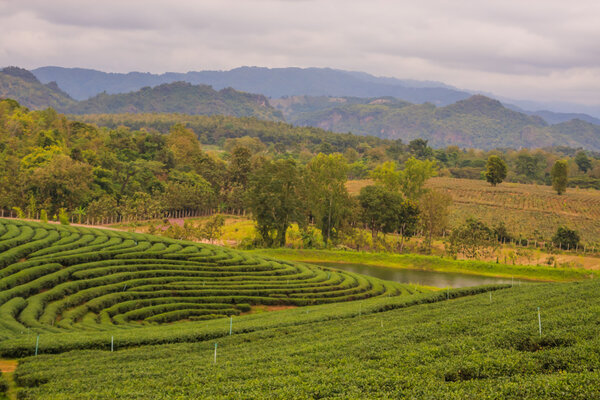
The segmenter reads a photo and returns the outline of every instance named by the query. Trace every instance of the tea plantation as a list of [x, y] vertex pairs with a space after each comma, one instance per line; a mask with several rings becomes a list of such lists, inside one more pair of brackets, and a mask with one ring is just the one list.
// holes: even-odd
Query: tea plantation
[[[419, 293], [417, 288], [316, 266], [271, 260], [210, 246], [130, 233], [16, 221], [0, 220], [0, 358], [19, 360], [13, 379], [18, 399], [202, 399], [327, 398], [490, 399], [600, 399], [600, 284], [596, 279], [577, 283], [532, 284], [513, 287], [502, 285]], [[260, 305], [300, 306], [275, 312], [246, 313]]]
[[273, 305], [302, 306], [413, 293], [415, 289], [409, 286], [375, 279], [356, 274], [304, 264], [285, 262], [251, 256], [218, 247], [140, 234], [0, 219], [0, 339], [10, 339], [28, 333], [56, 333], [72, 331], [85, 332], [137, 327], [184, 320], [204, 320], [238, 315], [250, 311], [254, 305]]

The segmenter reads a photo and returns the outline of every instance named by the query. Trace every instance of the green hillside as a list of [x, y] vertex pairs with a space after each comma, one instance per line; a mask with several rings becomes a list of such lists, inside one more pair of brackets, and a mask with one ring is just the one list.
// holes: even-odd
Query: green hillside
[[36, 77], [27, 70], [15, 67], [8, 67], [0, 70], [0, 99], [7, 98], [16, 100], [23, 105], [32, 109], [44, 109], [50, 107], [60, 110], [77, 103], [64, 92], [53, 82], [51, 82], [45, 85], [39, 82]]
[[[72, 331], [103, 331], [108, 329], [133, 327], [184, 320], [203, 320], [234, 316], [251, 311], [254, 306], [301, 306], [413, 293], [415, 288], [350, 273], [308, 265], [266, 259], [219, 247], [132, 233], [0, 219], [0, 340], [20, 337], [24, 332], [57, 333]], [[0, 343], [1, 352], [12, 352], [8, 347]]]
[[477, 95], [444, 107], [437, 107], [429, 103], [417, 105], [385, 98], [368, 99], [340, 98], [312, 98], [304, 96], [273, 101], [274, 105], [281, 110], [290, 122], [303, 126], [313, 126], [337, 132], [351, 132], [364, 135], [372, 135], [388, 139], [400, 139], [407, 141], [418, 138], [427, 139], [433, 147], [455, 146], [488, 149], [509, 147], [513, 148], [526, 147], [536, 148], [561, 145], [591, 149], [600, 149], [600, 129], [597, 125], [575, 120], [549, 126], [541, 117], [527, 115], [504, 107], [500, 102], [481, 95]]
[[270, 106], [267, 99], [261, 95], [245, 93], [228, 88], [217, 91], [206, 85], [194, 85], [183, 82], [167, 83], [152, 88], [146, 87], [138, 91], [124, 94], [115, 94], [111, 95], [104, 93], [83, 101], [63, 111], [76, 114], [115, 113], [130, 113], [171, 112], [194, 115], [224, 115], [240, 117], [245, 116], [251, 116], [268, 120], [283, 120], [281, 113]]
[[[419, 288], [306, 264], [285, 262], [208, 245], [118, 231], [0, 219], [0, 358], [18, 359], [18, 369], [9, 379], [17, 386], [18, 399], [79, 399], [296, 398], [587, 399], [600, 397], [600, 340], [596, 332], [600, 322], [600, 284], [599, 280], [562, 284], [499, 285], [419, 293]], [[274, 306], [285, 309], [274, 312], [256, 312]]]
[[[175, 343], [124, 349], [119, 347], [111, 354], [108, 331], [102, 337], [105, 343], [103, 350], [83, 350], [22, 359], [14, 376], [21, 388], [20, 399], [96, 399], [131, 398], [148, 399], [203, 398], [230, 399], [297, 398], [302, 399], [323, 398], [492, 399], [591, 399], [600, 397], [600, 341], [598, 337], [600, 286], [596, 280], [584, 283], [530, 285], [459, 298], [451, 292], [450, 300], [422, 303], [427, 295], [411, 296], [422, 300], [397, 309], [373, 306], [381, 300], [368, 300], [348, 305], [355, 307], [344, 316], [335, 313], [337, 305], [310, 307], [311, 315], [292, 310], [257, 315], [254, 323], [266, 325], [251, 331], [236, 329], [231, 336], [226, 334], [227, 324], [221, 324], [222, 337], [211, 340], [201, 337], [190, 343]], [[321, 314], [321, 320], [310, 319], [313, 312]], [[275, 315], [282, 321], [277, 326], [270, 317]], [[542, 330], [540, 335], [538, 321], [538, 306]], [[34, 336], [28, 336], [30, 345], [34, 342]], [[289, 325], [293, 317], [296, 326]], [[44, 344], [55, 338], [47, 337]], [[446, 299], [438, 294], [438, 300]]]
[[112, 113], [155, 113], [160, 112], [196, 115], [222, 115], [238, 117], [254, 117], [265, 120], [283, 121], [282, 113], [270, 106], [267, 99], [263, 95], [246, 93], [227, 88], [217, 91], [206, 85], [194, 85], [183, 82], [164, 84], [152, 88], [145, 87], [135, 92], [110, 95], [106, 93], [101, 93], [89, 99], [78, 102], [72, 99], [53, 82], [44, 85], [30, 72], [24, 69], [13, 67], [7, 67], [0, 71], [0, 99], [10, 98], [31, 109], [40, 110], [50, 107], [59, 112], [75, 114]]

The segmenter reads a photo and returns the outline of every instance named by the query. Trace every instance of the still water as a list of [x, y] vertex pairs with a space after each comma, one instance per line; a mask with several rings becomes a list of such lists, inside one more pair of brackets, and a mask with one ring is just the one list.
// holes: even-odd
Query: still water
[[[384, 267], [361, 264], [353, 264], [329, 262], [311, 262], [315, 264], [339, 269], [371, 276], [382, 279], [404, 283], [408, 283], [438, 287], [451, 287], [455, 288], [482, 285], [486, 284], [511, 283], [511, 279], [464, 274], [413, 269], [407, 269]], [[514, 284], [516, 285], [520, 282], [515, 279]]]

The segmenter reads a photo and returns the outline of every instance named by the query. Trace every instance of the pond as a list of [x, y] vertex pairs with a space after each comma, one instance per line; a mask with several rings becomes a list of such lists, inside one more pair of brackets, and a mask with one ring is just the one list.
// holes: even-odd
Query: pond
[[[427, 286], [442, 287], [451, 287], [456, 288], [483, 285], [488, 284], [511, 283], [511, 279], [466, 274], [415, 269], [409, 269], [375, 266], [371, 265], [328, 262], [312, 262], [313, 264], [340, 269], [351, 272], [367, 275], [386, 280], [404, 283], [409, 283]], [[515, 279], [514, 284], [520, 284], [519, 280]]]

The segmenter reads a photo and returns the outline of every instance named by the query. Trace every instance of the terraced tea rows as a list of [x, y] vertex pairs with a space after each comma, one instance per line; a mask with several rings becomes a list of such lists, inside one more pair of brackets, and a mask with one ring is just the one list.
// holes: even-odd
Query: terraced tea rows
[[252, 256], [219, 247], [134, 233], [0, 219], [0, 340], [16, 337], [26, 332], [44, 333], [74, 331], [100, 331], [187, 320], [211, 319], [235, 315], [250, 311], [253, 305], [278, 305], [301, 306], [413, 293], [415, 288], [351, 273], [304, 264], [279, 261]]

